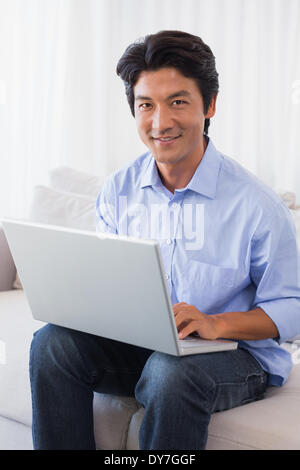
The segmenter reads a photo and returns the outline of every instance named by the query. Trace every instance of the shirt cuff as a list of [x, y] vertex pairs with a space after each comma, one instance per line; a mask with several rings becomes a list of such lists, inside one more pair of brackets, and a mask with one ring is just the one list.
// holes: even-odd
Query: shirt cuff
[[261, 302], [255, 305], [255, 307], [259, 307], [264, 310], [266, 314], [270, 317], [275, 324], [278, 330], [279, 334], [279, 338], [276, 338], [279, 344], [281, 344], [286, 341], [294, 337], [300, 333], [300, 298], [282, 298], [279, 299]]

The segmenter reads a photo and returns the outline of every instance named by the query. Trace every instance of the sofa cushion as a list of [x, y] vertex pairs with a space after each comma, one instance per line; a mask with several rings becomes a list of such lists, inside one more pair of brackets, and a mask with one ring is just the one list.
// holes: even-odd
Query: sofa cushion
[[274, 188], [274, 190], [279, 196], [288, 208], [293, 209], [297, 208], [296, 207], [296, 193], [293, 192], [286, 189], [278, 188]]
[[29, 216], [29, 219], [34, 222], [48, 224], [64, 226], [71, 228], [95, 231], [95, 199], [90, 197], [63, 191], [59, 191], [49, 187], [41, 185], [37, 185], [34, 189]]
[[14, 262], [10, 252], [8, 244], [2, 227], [0, 223], [0, 291], [3, 291], [11, 289], [16, 275], [16, 270]]
[[0, 450], [33, 450], [32, 433], [31, 427], [25, 425], [10, 419], [4, 418], [0, 416]]
[[96, 200], [99, 193], [103, 184], [105, 177], [104, 175], [100, 176], [94, 175], [65, 166], [59, 166], [50, 171], [49, 176], [49, 185], [53, 188], [60, 190], [79, 194], [89, 196]]
[[118, 450], [126, 449], [127, 443], [128, 430], [130, 423], [132, 417], [139, 408], [139, 404], [134, 397], [117, 397], [96, 393], [94, 395], [94, 428], [96, 445], [98, 449], [105, 450], [113, 449]]
[[0, 316], [1, 320], [0, 339], [1, 349], [0, 366], [0, 383], [2, 384], [0, 388], [0, 415], [4, 417], [9, 418], [29, 426], [31, 425], [31, 399], [28, 367], [30, 346], [32, 338], [33, 332], [41, 327], [43, 323], [32, 318], [31, 311], [23, 291], [21, 290], [13, 290], [5, 292], [0, 292], [0, 299], [1, 309]]

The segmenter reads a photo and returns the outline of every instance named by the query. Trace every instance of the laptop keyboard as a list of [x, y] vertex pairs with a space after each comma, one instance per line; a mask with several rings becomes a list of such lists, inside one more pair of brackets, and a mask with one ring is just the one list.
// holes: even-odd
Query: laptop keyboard
[[180, 340], [179, 341], [179, 346], [180, 348], [184, 348], [201, 347], [201, 346], [206, 347], [207, 344], [205, 343], [210, 342], [210, 343], [213, 341], [209, 340], [206, 340], [198, 338], [194, 338], [190, 337]]

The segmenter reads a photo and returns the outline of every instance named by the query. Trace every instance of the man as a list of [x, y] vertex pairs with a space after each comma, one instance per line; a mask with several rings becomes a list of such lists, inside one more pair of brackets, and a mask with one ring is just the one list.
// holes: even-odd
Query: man
[[[97, 200], [97, 229], [123, 235], [150, 236], [159, 240], [177, 327], [181, 339], [193, 333], [207, 339], [230, 338], [239, 341], [237, 350], [224, 352], [177, 357], [48, 324], [37, 332], [32, 343], [30, 365], [33, 407], [33, 436], [35, 449], [95, 449], [92, 400], [94, 391], [113, 394], [134, 396], [146, 408], [138, 439], [141, 449], [205, 449], [210, 414], [262, 398], [267, 385], [281, 386], [287, 380], [291, 367], [291, 357], [279, 344], [300, 332], [300, 307], [299, 264], [294, 227], [287, 209], [274, 193], [237, 163], [217, 151], [207, 134], [211, 119], [215, 114], [218, 89], [218, 76], [212, 51], [199, 37], [177, 31], [163, 31], [129, 46], [118, 63], [117, 72], [125, 82], [127, 98], [136, 121], [139, 135], [150, 151], [108, 178]], [[168, 234], [165, 217], [151, 217], [151, 212], [162, 206], [168, 219]]]

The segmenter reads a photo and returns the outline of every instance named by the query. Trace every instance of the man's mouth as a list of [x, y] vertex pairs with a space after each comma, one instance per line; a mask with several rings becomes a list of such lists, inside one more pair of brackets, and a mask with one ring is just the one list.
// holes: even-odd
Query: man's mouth
[[170, 145], [176, 141], [182, 135], [178, 135], [176, 136], [158, 137], [152, 137], [152, 138], [156, 143], [164, 145]]

